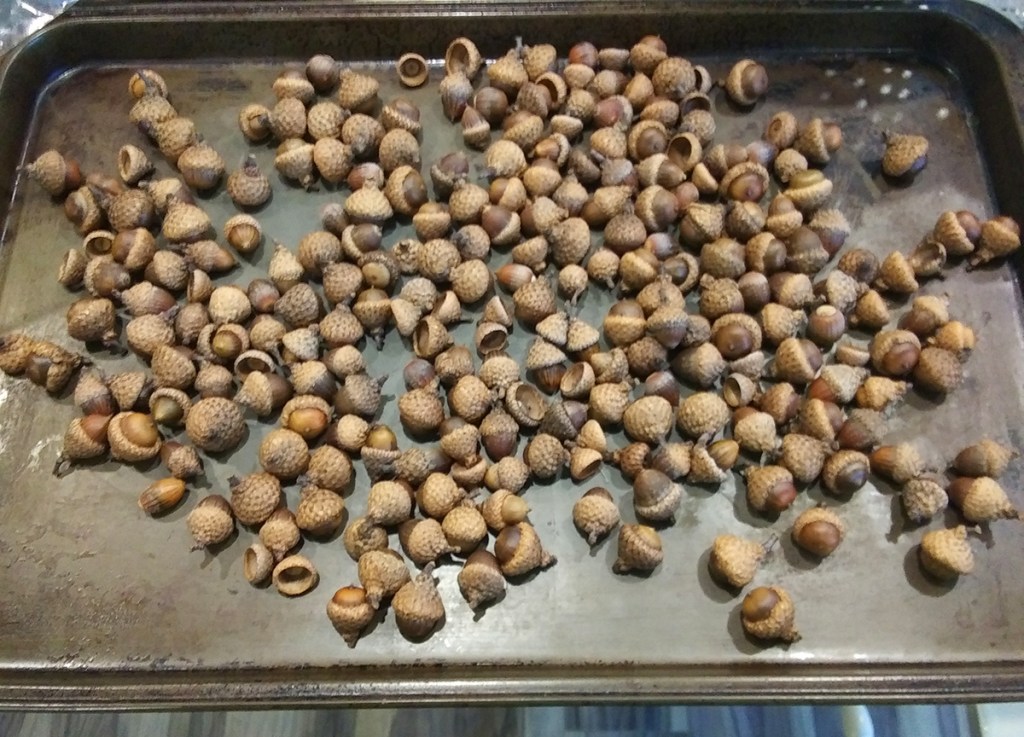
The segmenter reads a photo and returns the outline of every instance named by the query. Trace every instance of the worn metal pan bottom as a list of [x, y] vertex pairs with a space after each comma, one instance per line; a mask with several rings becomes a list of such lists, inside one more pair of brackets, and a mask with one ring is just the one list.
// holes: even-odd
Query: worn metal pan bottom
[[[414, 644], [399, 636], [390, 615], [350, 651], [331, 628], [322, 610], [331, 591], [356, 579], [340, 541], [304, 547], [322, 571], [319, 590], [295, 602], [245, 584], [239, 570], [249, 531], [216, 555], [190, 554], [183, 517], [205, 489], [195, 489], [183, 508], [159, 520], [147, 520], [134, 504], [144, 477], [106, 462], [58, 481], [48, 474], [73, 407], [66, 398], [54, 404], [28, 383], [1, 377], [0, 399], [0, 707], [120, 708], [249, 705], [600, 701], [954, 700], [1024, 698], [1024, 575], [1019, 564], [1024, 530], [1011, 523], [996, 524], [974, 574], [947, 588], [921, 578], [913, 555], [921, 530], [903, 529], [895, 488], [870, 485], [843, 507], [851, 528], [841, 554], [815, 565], [784, 540], [757, 580], [784, 583], [798, 602], [802, 640], [787, 648], [758, 646], [743, 635], [736, 616], [739, 600], [715, 587], [706, 574], [706, 549], [719, 532], [786, 530], [790, 515], [773, 524], [752, 514], [732, 481], [716, 492], [690, 487], [679, 522], [664, 532], [667, 562], [648, 579], [612, 575], [613, 543], [589, 551], [570, 523], [570, 508], [581, 491], [566, 480], [528, 490], [532, 518], [559, 564], [509, 589], [506, 599], [475, 621], [458, 594], [452, 564], [438, 571], [448, 622], [429, 641]], [[850, 242], [882, 252], [914, 245], [944, 208], [1024, 217], [1018, 177], [1024, 162], [1021, 122], [1024, 56], [1019, 32], [1000, 18], [968, 3], [888, 4], [874, 11], [850, 4], [688, 5], [652, 4], [426, 5], [235, 4], [161, 5], [83, 4], [8, 56], [0, 80], [0, 200], [8, 203], [0, 262], [0, 327], [59, 338], [69, 297], [52, 278], [62, 252], [77, 242], [55, 203], [14, 175], [17, 165], [49, 146], [73, 152], [87, 170], [113, 171], [117, 147], [144, 139], [127, 121], [126, 78], [141, 63], [163, 72], [180, 112], [190, 116], [232, 167], [248, 149], [235, 127], [236, 112], [246, 102], [272, 99], [270, 84], [283, 63], [323, 51], [380, 75], [383, 100], [400, 93], [389, 63], [409, 49], [437, 59], [453, 36], [470, 35], [491, 59], [517, 42], [553, 42], [563, 54], [577, 39], [626, 47], [646, 33], [659, 33], [672, 49], [722, 74], [737, 57], [752, 56], [766, 64], [773, 82], [770, 94], [751, 114], [738, 114], [715, 92], [720, 141], [751, 140], [778, 109], [841, 120], [847, 143], [831, 168], [839, 206], [854, 225]], [[916, 439], [932, 458], [948, 458], [966, 439], [988, 435], [1021, 445], [1024, 327], [1017, 271], [1004, 266], [968, 273], [958, 270], [928, 290], [953, 294], [955, 311], [982, 335], [964, 388], [940, 405], [913, 397], [893, 420], [892, 440]], [[309, 194], [275, 181], [274, 201], [259, 215], [269, 235], [289, 245], [317, 227], [319, 207], [341, 195], [327, 190]], [[930, 164], [912, 187], [894, 188], [877, 175], [883, 129], [916, 130], [933, 141]], [[425, 113], [424, 162], [459, 146], [459, 131], [441, 119], [434, 72], [430, 86], [410, 94]], [[208, 487], [223, 491], [229, 474], [251, 468], [265, 425], [251, 421], [248, 441], [227, 463], [210, 464]], [[384, 394], [398, 396], [404, 349], [393, 335], [384, 351], [365, 350], [372, 374], [392, 373]], [[632, 515], [627, 484], [608, 467], [593, 482], [621, 492], [623, 514]], [[244, 283], [267, 265], [267, 247], [248, 265], [221, 280]], [[233, 211], [222, 190], [203, 203], [218, 224]], [[612, 298], [591, 290], [582, 314], [598, 320]], [[349, 514], [362, 514], [367, 479], [359, 476]], [[273, 149], [256, 147], [259, 162], [270, 169]], [[519, 329], [512, 350], [523, 351], [530, 337]], [[398, 428], [393, 400], [381, 418]], [[814, 489], [798, 505], [801, 510], [822, 498]], [[1019, 503], [1017, 468], [1006, 481]], [[471, 326], [461, 327], [457, 339], [471, 340]], [[101, 356], [105, 370], [122, 364]]]

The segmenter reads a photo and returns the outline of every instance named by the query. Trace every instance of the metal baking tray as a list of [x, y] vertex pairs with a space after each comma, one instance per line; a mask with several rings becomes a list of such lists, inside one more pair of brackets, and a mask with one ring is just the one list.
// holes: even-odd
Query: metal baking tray
[[[611, 574], [614, 539], [590, 551], [570, 522], [571, 505], [585, 488], [601, 484], [617, 491], [625, 519], [632, 520], [630, 488], [611, 466], [584, 486], [563, 479], [525, 491], [542, 540], [559, 559], [557, 565], [509, 588], [506, 599], [475, 619], [458, 594], [453, 563], [437, 571], [448, 620], [427, 642], [411, 643], [399, 635], [390, 614], [350, 651], [332, 629], [323, 610], [332, 591], [357, 579], [339, 540], [303, 546], [322, 572], [318, 590], [295, 601], [246, 584], [239, 569], [249, 530], [216, 554], [191, 553], [183, 517], [204, 493], [225, 490], [229, 474], [255, 468], [255, 447], [270, 423], [250, 421], [248, 442], [227, 461], [207, 463], [208, 475], [179, 510], [157, 521], [144, 517], [134, 498], [160, 468], [126, 469], [107, 462], [57, 480], [49, 472], [73, 409], [68, 397], [53, 401], [25, 380], [0, 380], [0, 707], [122, 708], [249, 705], [600, 701], [960, 700], [1024, 698], [1024, 527], [1007, 521], [993, 525], [987, 546], [976, 542], [977, 572], [946, 588], [921, 578], [913, 551], [922, 531], [903, 529], [895, 488], [870, 484], [842, 507], [850, 534], [836, 555], [817, 565], [794, 550], [785, 531], [797, 513], [823, 498], [812, 488], [776, 522], [751, 515], [735, 482], [718, 489], [688, 488], [678, 522], [663, 533], [667, 560], [649, 579]], [[379, 75], [384, 100], [400, 93], [391, 63], [409, 49], [438, 60], [450, 38], [468, 34], [491, 59], [521, 40], [554, 43], [563, 54], [575, 40], [628, 47], [647, 32], [661, 34], [672, 51], [706, 64], [717, 78], [739, 57], [756, 57], [770, 69], [771, 91], [751, 114], [738, 114], [715, 92], [719, 141], [756, 139], [769, 116], [780, 109], [841, 120], [847, 143], [828, 171], [836, 183], [835, 202], [852, 222], [850, 243], [883, 251], [914, 246], [942, 209], [968, 208], [988, 217], [1003, 212], [1024, 222], [1019, 173], [1024, 167], [1024, 45], [1020, 32], [991, 11], [968, 3], [652, 3], [411, 4], [83, 2], [5, 57], [0, 75], [0, 214], [5, 225], [0, 256], [0, 331], [16, 329], [60, 339], [69, 296], [53, 278], [61, 253], [78, 241], [56, 204], [15, 170], [47, 147], [78, 156], [85, 170], [114, 172], [116, 150], [126, 141], [149, 146], [128, 121], [128, 71], [145, 64], [164, 73], [177, 106], [234, 167], [250, 149], [269, 171], [273, 148], [247, 146], [236, 127], [237, 110], [248, 101], [273, 101], [270, 84], [283, 65], [322, 51]], [[891, 440], [914, 439], [935, 462], [985, 434], [1020, 446], [1024, 424], [1024, 314], [1015, 264], [966, 272], [961, 268], [925, 289], [952, 295], [954, 314], [976, 326], [981, 337], [963, 388], [940, 405], [913, 395], [893, 417]], [[742, 635], [736, 598], [712, 584], [706, 571], [708, 545], [719, 532], [767, 534], [778, 530], [783, 540], [756, 580], [788, 586], [797, 604], [802, 640], [788, 647], [762, 647]], [[319, 207], [343, 194], [325, 189], [311, 193], [275, 180], [273, 202], [259, 215], [269, 236], [290, 245], [318, 226]], [[893, 187], [878, 175], [882, 130], [920, 131], [933, 142], [929, 166], [910, 187]], [[429, 86], [408, 94], [424, 111], [424, 163], [460, 145], [460, 132], [441, 118], [436, 67]], [[398, 428], [395, 406], [406, 349], [393, 334], [382, 352], [366, 348], [371, 374], [391, 373], [382, 420]], [[247, 282], [270, 258], [268, 247], [222, 281]], [[219, 224], [233, 211], [222, 189], [202, 203]], [[612, 297], [591, 288], [582, 313], [597, 321]], [[361, 515], [368, 481], [361, 471], [348, 510]], [[1017, 462], [1004, 484], [1023, 506]], [[135, 360], [98, 356], [99, 367], [110, 370]], [[517, 328], [512, 350], [523, 352], [530, 334]], [[410, 229], [404, 224], [388, 234], [389, 243]], [[456, 337], [471, 340], [469, 324]]]

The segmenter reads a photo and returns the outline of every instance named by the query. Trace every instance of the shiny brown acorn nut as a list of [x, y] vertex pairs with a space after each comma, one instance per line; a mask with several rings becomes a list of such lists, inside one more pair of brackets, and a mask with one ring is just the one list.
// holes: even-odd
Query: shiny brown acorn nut
[[953, 469], [959, 474], [970, 477], [985, 477], [998, 478], [1003, 475], [1011, 461], [1019, 455], [1016, 450], [987, 438], [975, 444], [966, 447], [957, 454], [952, 464]]
[[872, 365], [876, 371], [891, 377], [900, 377], [911, 373], [917, 365], [921, 352], [920, 340], [912, 332], [903, 330], [886, 330], [875, 335], [869, 347]]
[[111, 456], [115, 459], [133, 463], [153, 458], [159, 453], [161, 438], [151, 415], [136, 412], [121, 412], [112, 418], [107, 428], [107, 439], [110, 445]]
[[613, 571], [620, 574], [635, 572], [642, 573], [652, 571], [661, 563], [664, 557], [661, 539], [657, 531], [650, 527], [638, 524], [625, 524], [620, 527], [618, 538], [617, 558], [613, 565]]
[[785, 642], [795, 642], [801, 637], [794, 627], [795, 607], [788, 593], [782, 587], [757, 587], [746, 594], [741, 607], [741, 622], [745, 631], [752, 636], [761, 640], [781, 640]]
[[674, 482], [663, 472], [653, 469], [642, 469], [633, 480], [634, 500], [634, 508], [638, 517], [651, 521], [663, 521], [673, 519], [680, 504], [682, 487]]
[[752, 581], [761, 563], [778, 540], [774, 538], [763, 544], [755, 541], [728, 534], [723, 534], [716, 537], [713, 541], [708, 560], [709, 571], [715, 580], [735, 589], [740, 589]]
[[142, 493], [139, 498], [139, 505], [142, 510], [151, 516], [155, 516], [166, 512], [174, 508], [183, 498], [185, 491], [185, 481], [175, 478], [165, 478], [157, 481], [149, 485]]
[[730, 100], [738, 105], [749, 107], [765, 94], [768, 88], [768, 77], [765, 68], [760, 64], [750, 59], [745, 59], [738, 62], [732, 67], [726, 79], [725, 88]]
[[750, 504], [755, 510], [768, 512], [776, 514], [788, 508], [796, 498], [797, 492], [794, 482], [793, 475], [788, 469], [782, 466], [769, 465], [761, 467], [749, 467], [744, 471], [747, 487], [747, 498]]
[[868, 451], [878, 444], [887, 431], [887, 424], [884, 416], [879, 412], [872, 410], [859, 408], [851, 411], [847, 420], [836, 436], [836, 442], [840, 448]]
[[870, 454], [871, 471], [897, 484], [903, 484], [925, 472], [925, 463], [917, 449], [909, 443], [902, 443], [895, 445], [880, 446]]
[[775, 378], [798, 385], [810, 383], [816, 376], [822, 365], [822, 355], [817, 346], [809, 340], [792, 337], [784, 339], [778, 346], [773, 367]]
[[495, 540], [494, 553], [506, 578], [522, 576], [536, 569], [548, 567], [556, 562], [556, 558], [543, 549], [534, 527], [525, 521], [503, 528]]
[[845, 525], [841, 519], [833, 510], [819, 506], [806, 510], [794, 521], [792, 529], [792, 536], [795, 543], [804, 550], [821, 558], [831, 555], [841, 543], [845, 535]]
[[823, 466], [821, 476], [823, 484], [826, 490], [836, 495], [845, 496], [852, 494], [861, 488], [867, 483], [869, 472], [871, 470], [869, 457], [859, 451], [846, 449], [837, 451], [828, 457]]
[[989, 522], [999, 519], [1020, 519], [1021, 516], [997, 481], [985, 476], [976, 478], [960, 477], [953, 480], [947, 488], [948, 500], [957, 507], [966, 521], [973, 523]]
[[499, 600], [504, 594], [506, 587], [506, 582], [500, 568], [500, 564], [493, 554], [485, 550], [477, 550], [468, 557], [457, 578], [461, 593], [471, 608], [475, 610], [483, 607], [492, 602]]
[[961, 575], [970, 574], [974, 568], [974, 557], [968, 541], [966, 528], [962, 525], [952, 529], [933, 530], [925, 533], [918, 550], [920, 563], [925, 572], [941, 580], [954, 581]]

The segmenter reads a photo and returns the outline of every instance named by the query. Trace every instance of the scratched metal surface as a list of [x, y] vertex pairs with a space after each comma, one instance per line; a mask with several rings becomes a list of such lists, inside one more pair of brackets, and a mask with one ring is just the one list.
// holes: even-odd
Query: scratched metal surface
[[[677, 688], [707, 698], [728, 697], [704, 687], [703, 675], [750, 677], [737, 695], [757, 699], [792, 690], [805, 673], [820, 690], [846, 680], [851, 693], [879, 688], [885, 676], [936, 667], [975, 673], [1015, 667], [1024, 648], [1024, 577], [1018, 562], [1024, 543], [1021, 525], [1000, 521], [975, 544], [978, 571], [952, 586], [935, 585], [919, 574], [914, 549], [923, 529], [904, 529], [894, 488], [870, 484], [840, 508], [850, 532], [835, 556], [816, 564], [793, 547], [786, 532], [795, 516], [824, 497], [813, 487], [776, 521], [754, 515], [733, 480], [716, 491], [688, 486], [677, 524], [663, 531], [666, 562], [648, 578], [613, 575], [614, 539], [589, 550], [571, 524], [570, 507], [584, 489], [602, 484], [615, 492], [625, 521], [633, 521], [630, 487], [611, 466], [582, 486], [567, 478], [527, 488], [530, 516], [558, 565], [510, 587], [504, 600], [475, 619], [459, 594], [451, 561], [440, 566], [437, 577], [448, 615], [443, 627], [425, 642], [413, 643], [399, 635], [390, 612], [350, 651], [331, 628], [323, 609], [333, 590], [356, 581], [355, 568], [338, 539], [301, 547], [320, 569], [320, 587], [296, 601], [244, 583], [240, 555], [255, 534], [243, 529], [217, 554], [190, 552], [184, 516], [206, 492], [225, 492], [229, 475], [255, 470], [258, 441], [273, 423], [250, 420], [247, 442], [226, 461], [207, 461], [207, 474], [176, 511], [158, 520], [146, 518], [134, 502], [140, 489], [163, 474], [155, 464], [135, 469], [104, 462], [57, 480], [49, 472], [73, 409], [67, 396], [54, 401], [26, 381], [0, 377], [0, 675], [0, 684], [33, 683], [41, 703], [106, 676], [148, 684], [131, 698], [158, 703], [216, 702], [213, 691], [189, 690], [193, 681], [234, 688], [240, 699], [308, 700], [399, 697], [460, 700], [458, 688], [431, 689], [456, 673], [466, 698], [540, 698], [563, 690], [607, 698], [598, 688], [657, 698], [658, 685], [644, 674], [668, 674]], [[749, 114], [739, 114], [714, 92], [719, 141], [753, 139], [778, 109], [842, 120], [846, 144], [827, 171], [836, 183], [835, 202], [854, 226], [848, 243], [882, 252], [914, 245], [943, 209], [968, 208], [988, 217], [997, 213], [962, 82], [943, 69], [913, 60], [854, 54], [801, 60], [768, 54], [771, 94]], [[951, 294], [954, 315], [977, 327], [981, 338], [962, 389], [940, 404], [913, 395], [893, 416], [889, 440], [913, 440], [935, 464], [967, 442], [986, 435], [1020, 445], [1024, 414], [1018, 396], [1024, 377], [1019, 281], [1009, 266], [965, 272], [959, 267], [924, 291]], [[18, 181], [0, 260], [0, 327], [61, 340], [63, 313], [72, 298], [53, 278], [60, 255], [78, 241], [57, 205], [30, 182]], [[78, 156], [85, 170], [112, 171], [120, 144], [150, 145], [127, 121], [126, 80], [133, 65], [103, 64], [73, 67], [42, 89], [25, 142], [26, 157], [53, 146]], [[273, 101], [270, 85], [281, 66], [242, 58], [223, 63], [151, 63], [166, 77], [175, 104], [233, 166], [250, 150], [271, 171], [273, 148], [247, 145], [235, 127], [237, 111], [246, 101]], [[801, 641], [789, 647], [763, 647], [743, 635], [738, 618], [739, 599], [709, 581], [706, 552], [714, 536], [727, 532], [766, 538], [774, 530], [783, 540], [755, 580], [787, 587], [797, 604]], [[304, 192], [274, 177], [274, 199], [259, 215], [268, 236], [291, 246], [318, 225], [319, 207], [344, 195], [338, 191]], [[911, 187], [893, 188], [877, 174], [883, 129], [917, 130], [932, 140], [931, 163]], [[440, 116], [436, 69], [428, 87], [406, 94], [424, 113], [424, 165], [460, 145], [459, 131]], [[400, 432], [395, 399], [402, 390], [400, 368], [411, 352], [393, 332], [382, 352], [365, 349], [371, 375], [390, 373], [381, 420]], [[270, 250], [265, 246], [220, 283], [244, 283], [265, 270]], [[592, 287], [583, 302], [582, 315], [597, 325], [613, 297]], [[218, 226], [235, 210], [221, 188], [202, 203]], [[401, 93], [391, 67], [365, 63], [379, 77], [384, 101]], [[363, 514], [368, 483], [360, 467], [354, 491], [347, 500], [350, 517]], [[694, 56], [718, 75], [726, 71], [733, 56]], [[517, 326], [510, 349], [521, 359], [532, 334]], [[112, 372], [137, 361], [98, 355], [97, 365]], [[1022, 506], [1016, 461], [1005, 484]], [[386, 234], [389, 244], [412, 230], [402, 223]], [[289, 697], [282, 683], [304, 683], [302, 695]], [[470, 342], [472, 325], [462, 325], [455, 339]], [[558, 40], [574, 38], [572, 28], [557, 27]], [[496, 251], [492, 269], [509, 258]], [[952, 512], [929, 527], [954, 522]], [[298, 489], [286, 490], [293, 509]], [[160, 174], [170, 166], [155, 156]]]

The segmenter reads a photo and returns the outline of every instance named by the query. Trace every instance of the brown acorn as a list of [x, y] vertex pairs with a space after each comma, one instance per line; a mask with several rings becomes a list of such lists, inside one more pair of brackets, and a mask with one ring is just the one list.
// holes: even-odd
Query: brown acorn
[[443, 602], [437, 590], [433, 574], [433, 564], [428, 564], [418, 576], [404, 584], [394, 595], [392, 602], [396, 623], [401, 633], [408, 638], [418, 639], [427, 637], [444, 619], [445, 613]]
[[918, 549], [921, 566], [929, 574], [939, 579], [955, 581], [960, 575], [967, 575], [974, 570], [974, 557], [967, 539], [967, 529], [961, 525], [952, 529], [933, 530], [925, 533]]
[[341, 635], [349, 647], [354, 647], [364, 629], [369, 626], [375, 616], [375, 610], [370, 604], [365, 590], [359, 587], [349, 586], [337, 590], [327, 605], [327, 614], [332, 624]]
[[713, 578], [735, 589], [741, 589], [752, 581], [760, 565], [776, 541], [774, 538], [765, 544], [729, 534], [716, 536], [710, 550], [708, 562], [710, 572]]
[[246, 431], [245, 423], [238, 405], [231, 400], [218, 397], [212, 397], [199, 400], [193, 405], [186, 419], [186, 430], [193, 444], [203, 450], [213, 453], [219, 453], [235, 448], [242, 440]]
[[911, 385], [907, 382], [894, 380], [886, 377], [870, 376], [864, 382], [858, 390], [855, 396], [856, 403], [860, 407], [881, 412], [887, 409], [902, 400]]
[[897, 484], [903, 484], [910, 480], [923, 474], [925, 470], [925, 463], [920, 454], [914, 446], [908, 443], [901, 443], [896, 445], [880, 446], [870, 454], [871, 470], [875, 473]]
[[330, 490], [308, 484], [302, 488], [301, 497], [295, 514], [297, 527], [313, 536], [324, 537], [332, 535], [344, 522], [345, 505], [342, 497]]
[[62, 447], [53, 469], [53, 474], [58, 477], [68, 474], [73, 468], [74, 462], [103, 456], [108, 450], [107, 432], [111, 417], [105, 414], [90, 414], [83, 417], [73, 419], [65, 432]]
[[782, 587], [756, 587], [745, 596], [741, 608], [741, 622], [745, 631], [752, 636], [761, 640], [781, 640], [785, 642], [795, 642], [801, 637], [794, 627], [795, 607], [788, 593]]
[[973, 523], [989, 522], [998, 519], [1019, 519], [1020, 515], [998, 482], [991, 478], [983, 476], [978, 478], [964, 477], [956, 478], [950, 484], [947, 490], [949, 499], [960, 511], [966, 521]]
[[546, 568], [555, 563], [556, 558], [544, 550], [533, 526], [526, 522], [521, 522], [505, 527], [498, 535], [495, 542], [494, 553], [506, 578], [522, 576], [539, 568]]
[[886, 132], [884, 136], [885, 140], [885, 149], [882, 160], [882, 171], [886, 176], [898, 179], [904, 178], [911, 179], [927, 166], [927, 158], [929, 143], [925, 136]]
[[955, 354], [944, 349], [932, 346], [926, 346], [920, 353], [918, 361], [913, 371], [914, 385], [927, 392], [939, 394], [945, 394], [954, 390], [962, 383], [964, 377], [961, 363]]
[[868, 456], [859, 451], [846, 449], [835, 452], [826, 459], [822, 469], [821, 478], [825, 489], [834, 494], [843, 496], [851, 494], [863, 487], [867, 481], [870, 468], [870, 462]]
[[747, 485], [747, 500], [755, 510], [778, 513], [788, 508], [796, 498], [797, 491], [794, 485], [793, 475], [786, 467], [771, 465], [760, 467], [749, 467], [744, 473]]
[[677, 423], [681, 433], [688, 437], [697, 438], [704, 435], [713, 434], [722, 429], [728, 423], [731, 413], [729, 407], [717, 394], [710, 392], [700, 392], [683, 399], [680, 403], [677, 415]]
[[886, 330], [875, 335], [870, 344], [871, 361], [874, 368], [881, 373], [893, 377], [905, 376], [913, 371], [918, 362], [921, 352], [920, 340], [911, 331], [899, 330]]
[[795, 479], [804, 483], [812, 483], [821, 473], [829, 448], [828, 444], [813, 437], [796, 433], [789, 433], [783, 437], [781, 446], [780, 463], [790, 471]]
[[859, 408], [851, 411], [847, 420], [837, 434], [836, 442], [840, 448], [847, 448], [864, 451], [868, 451], [879, 443], [887, 431], [887, 424], [884, 416], [880, 413], [872, 410]]
[[618, 546], [617, 557], [613, 567], [614, 573], [647, 572], [654, 570], [662, 561], [664, 557], [660, 536], [653, 528], [637, 524], [625, 524], [620, 527], [618, 538]]
[[976, 477], [985, 476], [995, 478], [1002, 476], [1011, 461], [1019, 455], [1016, 450], [986, 438], [975, 444], [966, 447], [959, 452], [951, 465], [955, 471], [963, 476]]
[[107, 441], [109, 442], [111, 455], [114, 459], [133, 463], [151, 459], [159, 453], [161, 442], [159, 433], [151, 416], [136, 412], [121, 412], [113, 417], [107, 427]]
[[374, 609], [378, 609], [383, 600], [392, 598], [410, 579], [409, 570], [401, 556], [393, 550], [380, 550], [378, 551], [369, 551], [360, 556], [358, 563], [358, 574], [360, 582], [366, 591], [367, 600]]
[[943, 512], [948, 506], [948, 496], [946, 491], [936, 478], [926, 477], [909, 480], [901, 490], [900, 499], [907, 518], [913, 523], [920, 524], [927, 522]]
[[194, 542], [192, 551], [217, 545], [227, 540], [235, 530], [234, 520], [229, 503], [221, 495], [210, 495], [201, 500], [185, 519]]
[[232, 477], [229, 482], [231, 486], [231, 508], [237, 520], [244, 525], [259, 525], [266, 521], [279, 506], [281, 498], [281, 485], [277, 478], [267, 473], [256, 473], [241, 477]]
[[500, 568], [500, 564], [495, 556], [486, 550], [477, 550], [468, 557], [457, 578], [461, 592], [471, 608], [475, 610], [501, 598], [506, 588], [506, 583]]
[[794, 521], [791, 534], [795, 543], [804, 550], [821, 558], [831, 555], [841, 543], [845, 535], [846, 527], [842, 520], [833, 510], [820, 506], [816, 506], [806, 510]]
[[634, 496], [633, 500], [634, 508], [638, 518], [650, 521], [671, 521], [679, 507], [681, 500], [682, 487], [671, 480], [666, 474], [654, 469], [644, 469], [637, 474], [633, 481]]

